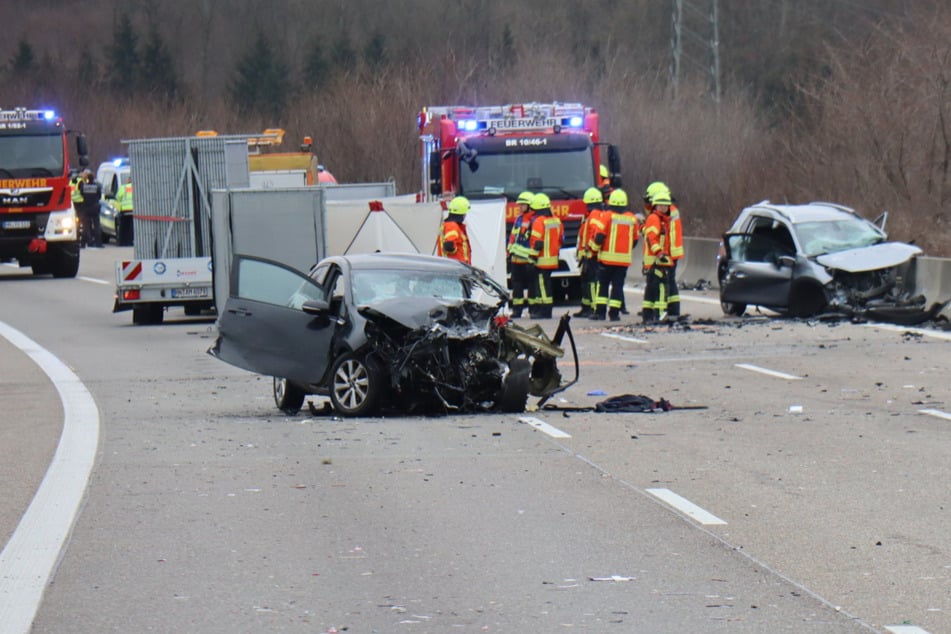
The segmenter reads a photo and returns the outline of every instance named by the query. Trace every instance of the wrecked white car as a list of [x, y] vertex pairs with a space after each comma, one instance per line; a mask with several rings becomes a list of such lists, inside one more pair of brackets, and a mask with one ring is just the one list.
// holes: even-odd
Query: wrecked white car
[[306, 274], [267, 260], [237, 255], [232, 269], [231, 294], [217, 323], [219, 334], [209, 354], [238, 367], [273, 377], [275, 404], [286, 413], [298, 412], [308, 394], [326, 395], [336, 413], [345, 416], [364, 416], [393, 410], [408, 413], [436, 413], [492, 411], [523, 412], [530, 394], [545, 400], [577, 380], [578, 361], [575, 351], [575, 380], [564, 385], [555, 360], [565, 355], [560, 345], [566, 333], [575, 348], [566, 315], [551, 339], [537, 325], [523, 329], [501, 313], [509, 298], [506, 290], [480, 270], [452, 260], [426, 255], [375, 254], [326, 257]]
[[830, 311], [856, 317], [915, 324], [931, 318], [933, 311], [925, 307], [925, 297], [914, 294], [913, 259], [923, 252], [914, 245], [888, 241], [884, 229], [885, 213], [876, 224], [863, 218], [850, 208], [834, 204], [817, 202], [799, 205], [779, 205], [763, 201], [742, 211], [722, 240], [717, 264], [721, 306], [725, 314], [738, 316], [744, 313], [748, 305], [759, 305], [790, 316], [807, 317]]

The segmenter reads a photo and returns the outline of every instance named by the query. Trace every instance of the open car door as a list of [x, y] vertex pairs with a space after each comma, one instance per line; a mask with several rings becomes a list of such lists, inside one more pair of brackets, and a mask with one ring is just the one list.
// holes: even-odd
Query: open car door
[[234, 366], [260, 374], [285, 378], [302, 385], [318, 384], [326, 371], [330, 356], [330, 347], [336, 324], [336, 318], [330, 313], [327, 290], [303, 273], [273, 261], [238, 255], [232, 261], [230, 295], [218, 320], [218, 337], [209, 354]]
[[754, 234], [725, 234], [724, 239], [728, 255], [720, 290], [721, 300], [726, 302], [784, 308], [788, 306], [793, 272], [792, 264], [788, 257], [782, 258], [788, 251], [768, 238]]

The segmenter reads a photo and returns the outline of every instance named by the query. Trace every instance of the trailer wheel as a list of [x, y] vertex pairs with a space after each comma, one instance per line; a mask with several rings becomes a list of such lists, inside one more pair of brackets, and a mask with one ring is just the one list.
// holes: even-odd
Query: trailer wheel
[[273, 394], [276, 406], [287, 415], [295, 415], [300, 411], [306, 396], [304, 390], [295, 384], [290, 382], [285, 378], [273, 377]]
[[133, 324], [138, 325], [157, 325], [163, 323], [164, 313], [164, 307], [160, 304], [141, 304], [133, 306]]

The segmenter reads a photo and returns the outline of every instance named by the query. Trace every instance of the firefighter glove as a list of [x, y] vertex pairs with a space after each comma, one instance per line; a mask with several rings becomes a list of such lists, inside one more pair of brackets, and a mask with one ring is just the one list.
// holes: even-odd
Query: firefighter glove
[[657, 259], [658, 263], [664, 266], [669, 266], [672, 262], [669, 256], [665, 254], [661, 254]]

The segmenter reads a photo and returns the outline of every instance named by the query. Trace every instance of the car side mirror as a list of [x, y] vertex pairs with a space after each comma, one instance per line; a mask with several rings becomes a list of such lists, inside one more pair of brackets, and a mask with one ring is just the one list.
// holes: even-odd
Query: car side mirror
[[330, 304], [326, 300], [320, 299], [312, 299], [314, 300], [309, 300], [303, 303], [302, 309], [305, 313], [317, 316], [324, 315], [330, 311]]
[[782, 255], [777, 258], [776, 262], [779, 267], [786, 267], [793, 268], [796, 262], [796, 258], [792, 256], [786, 255]]

